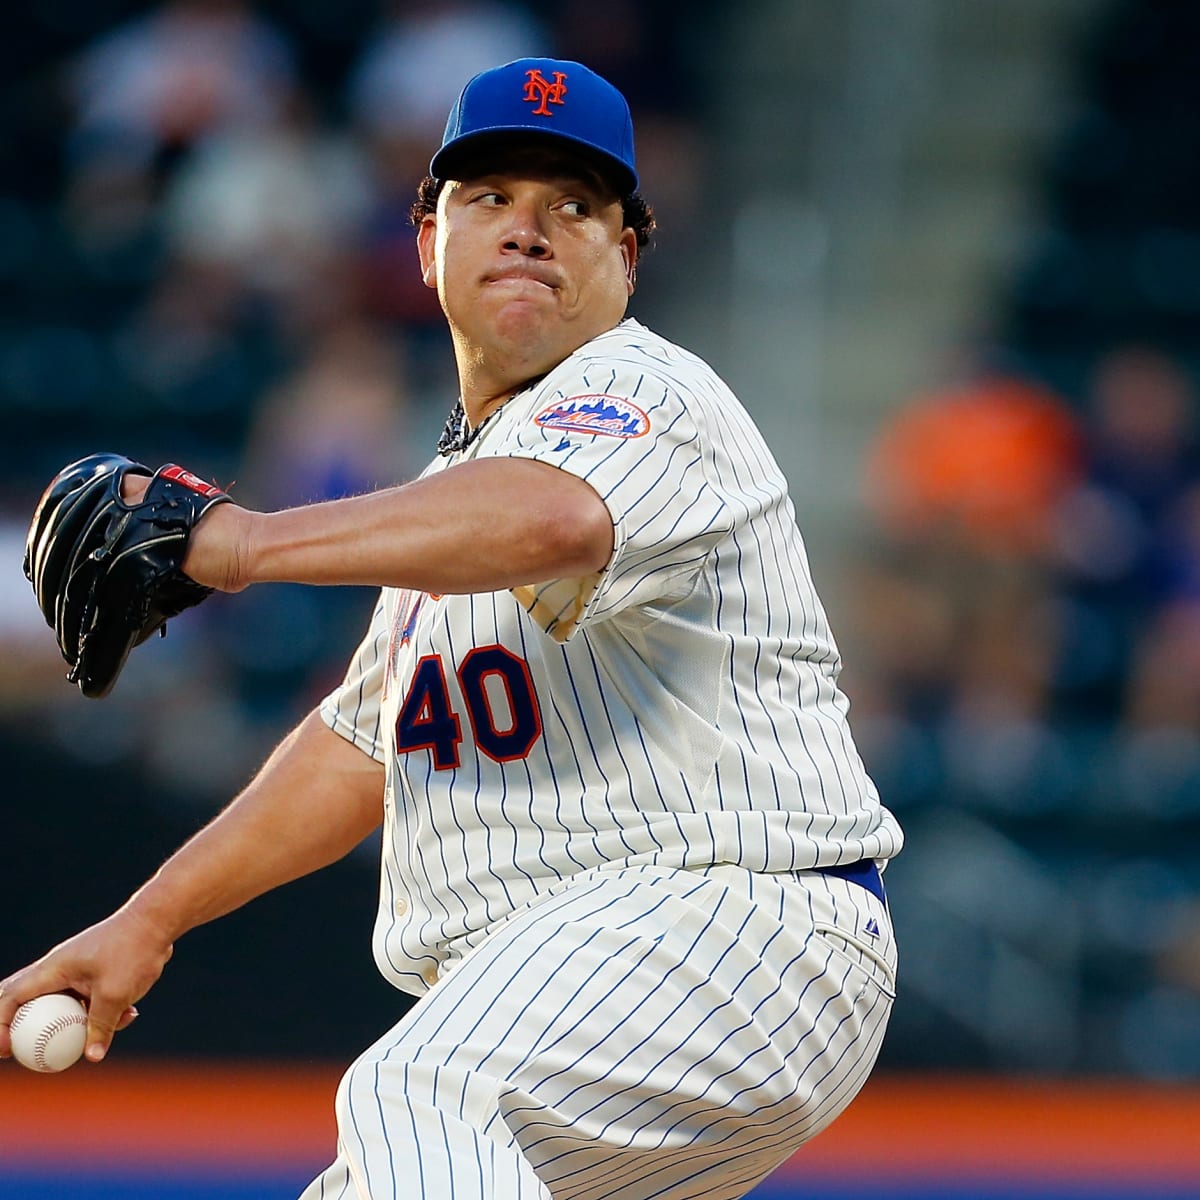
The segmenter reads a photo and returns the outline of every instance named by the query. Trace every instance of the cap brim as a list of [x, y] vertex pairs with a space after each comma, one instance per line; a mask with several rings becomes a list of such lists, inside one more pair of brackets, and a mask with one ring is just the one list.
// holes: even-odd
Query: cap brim
[[603, 176], [620, 196], [630, 195], [638, 189], [638, 177], [626, 163], [587, 141], [562, 132], [548, 130], [542, 125], [532, 126], [513, 125], [491, 128], [463, 135], [441, 148], [431, 161], [430, 172], [436, 179], [459, 179], [467, 177], [473, 172], [488, 168], [484, 164], [495, 155], [501, 156], [505, 148], [533, 142], [559, 146], [578, 154]]

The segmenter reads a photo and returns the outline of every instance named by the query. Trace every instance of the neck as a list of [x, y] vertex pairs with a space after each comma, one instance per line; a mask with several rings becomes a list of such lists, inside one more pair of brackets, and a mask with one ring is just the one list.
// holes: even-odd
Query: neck
[[545, 375], [581, 346], [615, 326], [623, 317], [618, 313], [616, 321], [598, 328], [579, 332], [580, 339], [566, 346], [558, 345], [550, 354], [543, 348], [523, 342], [500, 348], [494, 345], [484, 348], [469, 342], [452, 327], [462, 403], [470, 425], [474, 428], [520, 391]]
[[462, 403], [470, 426], [476, 428], [513, 396], [545, 372], [531, 364], [511, 363], [498, 366], [493, 359], [484, 360], [483, 356], [460, 348], [456, 354]]
[[471, 404], [464, 399], [464, 407], [469, 425], [471, 429], [476, 429], [498, 410], [522, 388], [518, 387], [507, 391], [501, 394], [490, 397], [484, 402]]

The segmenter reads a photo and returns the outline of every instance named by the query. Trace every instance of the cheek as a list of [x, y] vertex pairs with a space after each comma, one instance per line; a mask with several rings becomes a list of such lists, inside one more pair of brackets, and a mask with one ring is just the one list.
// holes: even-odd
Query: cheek
[[433, 270], [439, 292], [444, 304], [448, 302], [463, 302], [462, 294], [467, 276], [463, 264], [470, 259], [456, 245], [442, 247]]
[[443, 286], [450, 281], [461, 282], [465, 277], [465, 266], [474, 259], [478, 260], [478, 249], [474, 247], [469, 228], [464, 230], [458, 222], [448, 218], [438, 229], [434, 258], [434, 274]]
[[628, 269], [624, 255], [609, 244], [598, 248], [589, 256], [584, 269], [584, 277], [593, 300], [599, 304], [606, 304], [614, 300], [624, 301], [628, 295]]

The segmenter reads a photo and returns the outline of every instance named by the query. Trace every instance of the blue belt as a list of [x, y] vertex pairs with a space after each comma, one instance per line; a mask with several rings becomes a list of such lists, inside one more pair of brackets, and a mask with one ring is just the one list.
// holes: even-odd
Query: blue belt
[[822, 873], [839, 877], [864, 887], [886, 905], [887, 899], [882, 879], [878, 868], [873, 860], [867, 859], [852, 864], [815, 868]]

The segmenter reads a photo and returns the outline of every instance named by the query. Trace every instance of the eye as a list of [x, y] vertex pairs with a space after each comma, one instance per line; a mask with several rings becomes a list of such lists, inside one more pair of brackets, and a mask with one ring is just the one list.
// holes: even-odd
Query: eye
[[504, 203], [504, 198], [500, 193], [492, 191], [485, 191], [474, 195], [471, 199], [472, 204], [480, 205], [490, 207], [498, 207]]
[[561, 202], [560, 209], [571, 216], [582, 217], [589, 215], [590, 210], [588, 205], [585, 201], [578, 199], [569, 199]]

